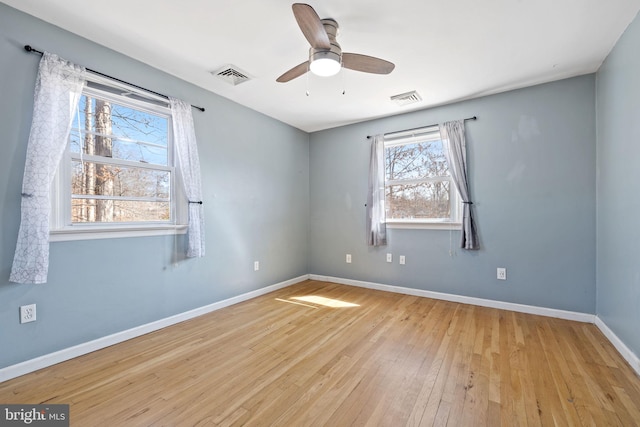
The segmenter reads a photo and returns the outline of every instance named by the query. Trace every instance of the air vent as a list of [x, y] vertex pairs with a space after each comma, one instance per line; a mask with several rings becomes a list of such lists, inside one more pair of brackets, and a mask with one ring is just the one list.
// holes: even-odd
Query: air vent
[[389, 98], [393, 101], [399, 106], [402, 106], [418, 102], [422, 100], [419, 94], [415, 90], [410, 92], [404, 93], [392, 96]]
[[232, 85], [237, 85], [250, 80], [250, 76], [245, 72], [241, 70], [237, 67], [230, 64], [223, 67], [216, 71], [213, 71], [212, 74]]

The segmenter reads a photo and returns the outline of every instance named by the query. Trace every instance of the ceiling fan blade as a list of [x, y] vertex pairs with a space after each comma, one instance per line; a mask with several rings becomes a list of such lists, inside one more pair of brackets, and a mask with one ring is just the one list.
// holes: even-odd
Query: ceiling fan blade
[[282, 83], [287, 82], [300, 76], [306, 73], [309, 69], [309, 61], [305, 61], [282, 74], [276, 81]]
[[297, 22], [304, 35], [312, 47], [316, 49], [330, 49], [331, 45], [326, 31], [319, 17], [313, 8], [307, 4], [300, 3], [296, 3], [292, 5], [293, 12]]
[[392, 72], [395, 67], [393, 63], [377, 58], [365, 55], [350, 53], [342, 53], [342, 61], [343, 67], [354, 70], [368, 73], [381, 74], [388, 74]]

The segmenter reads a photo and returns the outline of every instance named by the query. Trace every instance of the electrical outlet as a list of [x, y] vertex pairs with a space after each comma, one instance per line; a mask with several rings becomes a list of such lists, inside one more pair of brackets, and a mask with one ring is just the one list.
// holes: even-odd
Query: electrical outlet
[[500, 280], [505, 280], [507, 279], [506, 272], [506, 268], [497, 268], [497, 279]]
[[346, 263], [350, 263], [352, 262], [352, 258], [351, 254], [346, 254]]
[[405, 265], [406, 261], [406, 259], [404, 255], [400, 255], [399, 258], [399, 264], [401, 265]]
[[260, 268], [259, 261], [254, 261], [254, 271], [259, 271]]
[[391, 253], [387, 253], [386, 256], [386, 262], [391, 263], [393, 262], [393, 255]]
[[20, 323], [25, 323], [32, 322], [36, 321], [36, 304], [32, 304], [28, 305], [20, 306]]

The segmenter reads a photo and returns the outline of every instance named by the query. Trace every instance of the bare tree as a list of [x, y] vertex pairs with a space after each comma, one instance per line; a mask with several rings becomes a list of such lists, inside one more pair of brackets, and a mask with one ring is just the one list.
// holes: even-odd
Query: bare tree
[[[91, 155], [95, 155], [95, 139], [92, 132], [93, 114], [93, 104], [89, 97], [85, 103], [84, 120], [85, 124], [84, 149], [86, 154]], [[95, 194], [95, 181], [96, 173], [95, 168], [96, 164], [92, 162], [81, 165], [84, 169], [84, 179], [80, 181], [84, 184], [81, 194]], [[95, 199], [85, 199], [81, 205], [80, 212], [81, 219], [85, 221], [94, 222], [96, 217]]]
[[[171, 180], [171, 173], [166, 170], [144, 167], [137, 167], [136, 164], [148, 164], [167, 165], [168, 158], [166, 118], [160, 118], [138, 110], [85, 95], [83, 103], [84, 130], [73, 134], [71, 139], [72, 151], [83, 153], [94, 158], [75, 159], [71, 186], [72, 194], [84, 196], [72, 199], [72, 222], [116, 222], [170, 220], [170, 204], [166, 201], [154, 201], [158, 199], [169, 199]], [[126, 161], [129, 165], [120, 165], [106, 160], [111, 158]], [[104, 162], [93, 159], [104, 158]]]
[[[112, 135], [111, 103], [96, 98], [95, 126], [96, 132], [95, 141], [95, 154], [104, 157], [112, 157], [112, 151], [113, 147], [112, 140], [108, 135]], [[113, 196], [114, 178], [113, 174], [108, 165], [96, 164], [95, 183], [96, 193], [106, 196]], [[114, 204], [113, 200], [108, 200], [100, 199], [96, 201], [96, 216], [95, 220], [99, 222], [109, 222], [113, 221], [114, 215]]]
[[401, 181], [395, 185], [388, 185], [386, 191], [388, 216], [392, 218], [442, 218], [450, 216], [450, 181], [446, 178], [442, 178], [448, 176], [448, 166], [441, 148], [435, 142], [424, 142], [420, 143], [393, 146], [386, 149], [386, 181]]

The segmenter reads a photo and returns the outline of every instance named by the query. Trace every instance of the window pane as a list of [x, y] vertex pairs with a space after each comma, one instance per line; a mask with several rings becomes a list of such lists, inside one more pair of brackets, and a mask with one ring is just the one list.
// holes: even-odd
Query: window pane
[[386, 181], [393, 180], [402, 180], [428, 178], [448, 176], [448, 166], [445, 158], [441, 140], [436, 140], [402, 145], [390, 146], [385, 149], [386, 154], [385, 177]]
[[170, 172], [143, 168], [127, 167], [89, 162], [73, 161], [71, 192], [75, 195], [94, 195], [128, 197], [141, 197], [157, 199], [170, 199]]
[[118, 200], [90, 199], [72, 199], [72, 223], [136, 222], [167, 221], [170, 219], [170, 206], [169, 202], [157, 202]]
[[82, 148], [84, 154], [95, 155], [140, 162], [164, 165], [168, 165], [168, 118], [128, 107], [111, 102], [82, 95], [79, 105], [79, 110], [74, 119], [70, 141], [70, 148], [72, 152], [79, 153]]
[[445, 180], [407, 185], [394, 185], [386, 187], [386, 213], [387, 219], [450, 219], [450, 181]]

